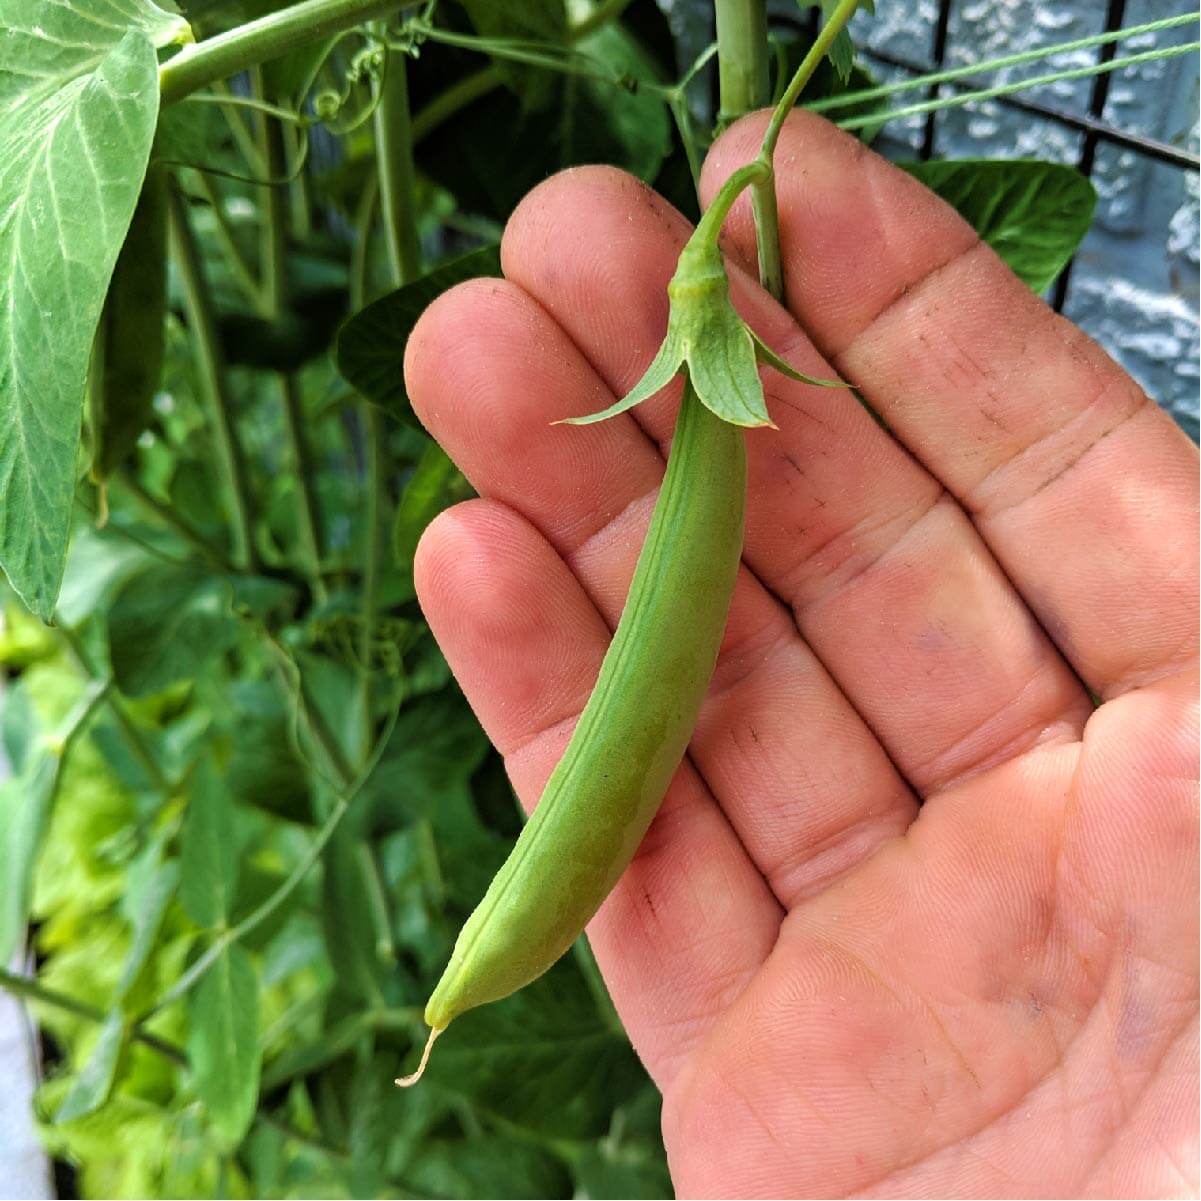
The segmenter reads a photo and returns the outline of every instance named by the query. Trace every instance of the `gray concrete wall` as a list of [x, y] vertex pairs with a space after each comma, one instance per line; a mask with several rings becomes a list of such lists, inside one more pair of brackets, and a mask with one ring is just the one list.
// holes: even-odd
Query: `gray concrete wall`
[[[1198, 420], [1198, 173], [1159, 163], [1103, 142], [1098, 148], [1093, 178], [1099, 194], [1097, 215], [1074, 266], [1065, 312], [1101, 343], [1196, 437]], [[954, 0], [948, 32], [947, 65], [957, 66], [1084, 37], [1103, 30], [1105, 4], [1089, 0]], [[1198, 59], [1194, 53], [1114, 73], [1103, 117], [1115, 126], [1198, 151]], [[994, 101], [937, 115], [935, 153], [939, 157], [1035, 157], [1076, 164], [1083, 135], [1054, 123], [1009, 109]], [[938, 6], [934, 0], [877, 0], [875, 17], [859, 14], [853, 27], [857, 43], [919, 62], [930, 61]], [[1045, 86], [1024, 94], [1075, 112], [1086, 113], [1093, 81], [1084, 79]], [[911, 157], [921, 145], [924, 117], [891, 124], [876, 145], [892, 157]], [[1095, 62], [1096, 49], [1088, 49], [988, 76], [1001, 82]], [[1193, 5], [1175, 0], [1129, 0], [1124, 22], [1127, 27], [1190, 11]], [[1120, 56], [1197, 38], [1195, 25], [1119, 42]], [[905, 74], [881, 68], [885, 79]]]

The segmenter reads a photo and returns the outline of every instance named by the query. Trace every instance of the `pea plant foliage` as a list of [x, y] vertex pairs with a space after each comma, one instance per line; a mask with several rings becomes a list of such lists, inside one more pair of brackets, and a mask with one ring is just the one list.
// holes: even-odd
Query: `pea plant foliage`
[[[26, 999], [48, 1049], [34, 1108], [41, 1136], [83, 1195], [661, 1197], [671, 1194], [658, 1128], [658, 1097], [630, 1047], [584, 938], [543, 976], [506, 999], [465, 1013], [443, 1037], [420, 1089], [394, 1089], [426, 1037], [422, 1012], [463, 926], [522, 826], [504, 773], [434, 643], [413, 592], [413, 552], [428, 521], [472, 489], [413, 417], [401, 370], [407, 336], [428, 303], [462, 280], [500, 274], [498, 235], [523, 194], [560, 167], [604, 161], [644, 179], [696, 221], [696, 173], [721, 120], [712, 6], [702, 0], [432, 0], [406, 5], [380, 0], [0, 0], [0, 735], [8, 776], [0, 786], [0, 986]], [[1088, 228], [1094, 197], [1087, 180], [1055, 163], [962, 160], [911, 165], [921, 180], [952, 202], [1034, 290], [1047, 289]], [[752, 337], [728, 302], [714, 236], [677, 277], [665, 345], [630, 405], [689, 365], [706, 420], [768, 425], [756, 363], [788, 368]], [[761, 48], [778, 94], [810, 57], [804, 98], [866, 140], [878, 137], [898, 104], [842, 27], [854, 4], [800, 5]], [[857, 403], [839, 380], [829, 380], [831, 403]], [[719, 343], [728, 378], [709, 370]]]

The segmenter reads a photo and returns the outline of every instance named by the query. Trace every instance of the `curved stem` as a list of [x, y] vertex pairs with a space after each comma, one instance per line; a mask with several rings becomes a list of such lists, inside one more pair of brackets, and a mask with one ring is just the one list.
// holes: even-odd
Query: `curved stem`
[[760, 157], [770, 165], [783, 123], [794, 106], [799, 96], [826, 54], [834, 40], [860, 5], [863, 0], [840, 0], [802, 61], [780, 100], [776, 105], [761, 144]]
[[[718, 43], [722, 115], [737, 116], [765, 105], [770, 100], [770, 86], [766, 21], [759, 19], [763, 0], [725, 0], [718, 4]], [[755, 181], [752, 199], [761, 283], [779, 300], [783, 287], [774, 186], [771, 178], [769, 157], [767, 161], [768, 171], [764, 177]], [[742, 56], [750, 56], [755, 66], [738, 69], [730, 63]], [[748, 43], [748, 31], [753, 28], [760, 32], [754, 47]]]
[[762, 161], [757, 160], [739, 168], [729, 176], [702, 216], [694, 235], [696, 241], [707, 241], [711, 244], [716, 244], [721, 227], [738, 196], [748, 187], [761, 183], [770, 176], [770, 170]]
[[384, 16], [400, 7], [398, 0], [307, 0], [301, 3], [244, 24], [228, 32], [186, 47], [160, 67], [159, 78], [162, 105], [174, 103], [202, 87], [251, 67], [370, 20]]
[[[841, 0], [822, 28], [774, 109], [761, 145], [760, 160], [770, 169], [782, 125], [803, 89], [825, 56], [836, 37], [859, 6], [862, 0]], [[753, 197], [760, 276], [763, 285], [777, 300], [783, 297], [784, 285], [778, 226], [778, 210], [774, 173], [769, 171], [768, 177], [755, 185]]]

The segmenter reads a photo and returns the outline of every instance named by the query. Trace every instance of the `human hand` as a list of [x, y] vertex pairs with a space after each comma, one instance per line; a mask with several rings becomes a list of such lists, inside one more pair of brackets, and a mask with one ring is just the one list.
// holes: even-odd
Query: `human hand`
[[[744, 562], [713, 684], [686, 758], [636, 858], [588, 931], [629, 1036], [664, 1094], [664, 1136], [680, 1196], [1195, 1196], [1197, 1184], [1197, 454], [1186, 438], [1096, 346], [1031, 295], [942, 201], [817, 117], [790, 116], [776, 155], [788, 312], [750, 282], [755, 240], [745, 196], [727, 226], [735, 302], [771, 346], [807, 373], [851, 379], [890, 426], [888, 434], [849, 396], [765, 374], [769, 409], [780, 428], [747, 433], [750, 476]], [[550, 422], [604, 408], [636, 381], [663, 337], [667, 284], [688, 225], [663, 199], [613, 169], [583, 168], [550, 179], [521, 204], [504, 234], [505, 281], [472, 281], [437, 300], [410, 339], [405, 376], [418, 414], [482, 494], [436, 520], [418, 550], [416, 584], [432, 628], [527, 806], [536, 801], [593, 683], [634, 567], [670, 437], [679, 388], [611, 421], [581, 429]], [[706, 163], [704, 195], [757, 151], [763, 116], [730, 129]]]

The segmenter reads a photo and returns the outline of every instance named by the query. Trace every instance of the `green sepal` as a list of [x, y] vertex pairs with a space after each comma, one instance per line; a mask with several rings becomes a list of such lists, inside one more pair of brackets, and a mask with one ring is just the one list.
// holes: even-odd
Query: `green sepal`
[[631, 391], [601, 412], [563, 420], [567, 423], [581, 425], [600, 421], [632, 408], [663, 389], [684, 365], [700, 402], [715, 415], [734, 426], [776, 428], [768, 413], [758, 365], [762, 361], [795, 380], [817, 386], [843, 387], [843, 381], [819, 379], [799, 372], [772, 351], [748, 326], [731, 303], [728, 275], [716, 240], [722, 222], [738, 192], [758, 179], [763, 169], [757, 162], [734, 173], [683, 248], [668, 288], [670, 307], [666, 337], [647, 370]]
[[707, 306], [687, 356], [690, 378], [700, 400], [713, 413], [729, 423], [744, 427], [774, 426], [767, 412], [764, 392], [756, 361], [755, 342], [749, 329], [729, 302], [727, 294], [725, 304]]
[[645, 373], [631, 391], [612, 405], [598, 412], [582, 416], [562, 419], [552, 424], [586, 425], [601, 421], [621, 413], [649, 398], [669, 383], [679, 370], [685, 358], [685, 351], [675, 330], [673, 314], [665, 339]]
[[797, 370], [778, 355], [751, 329], [751, 335], [754, 341], [759, 361], [770, 366], [787, 377], [796, 381], [820, 387], [843, 388], [851, 386], [841, 379], [827, 379], [811, 376]]

